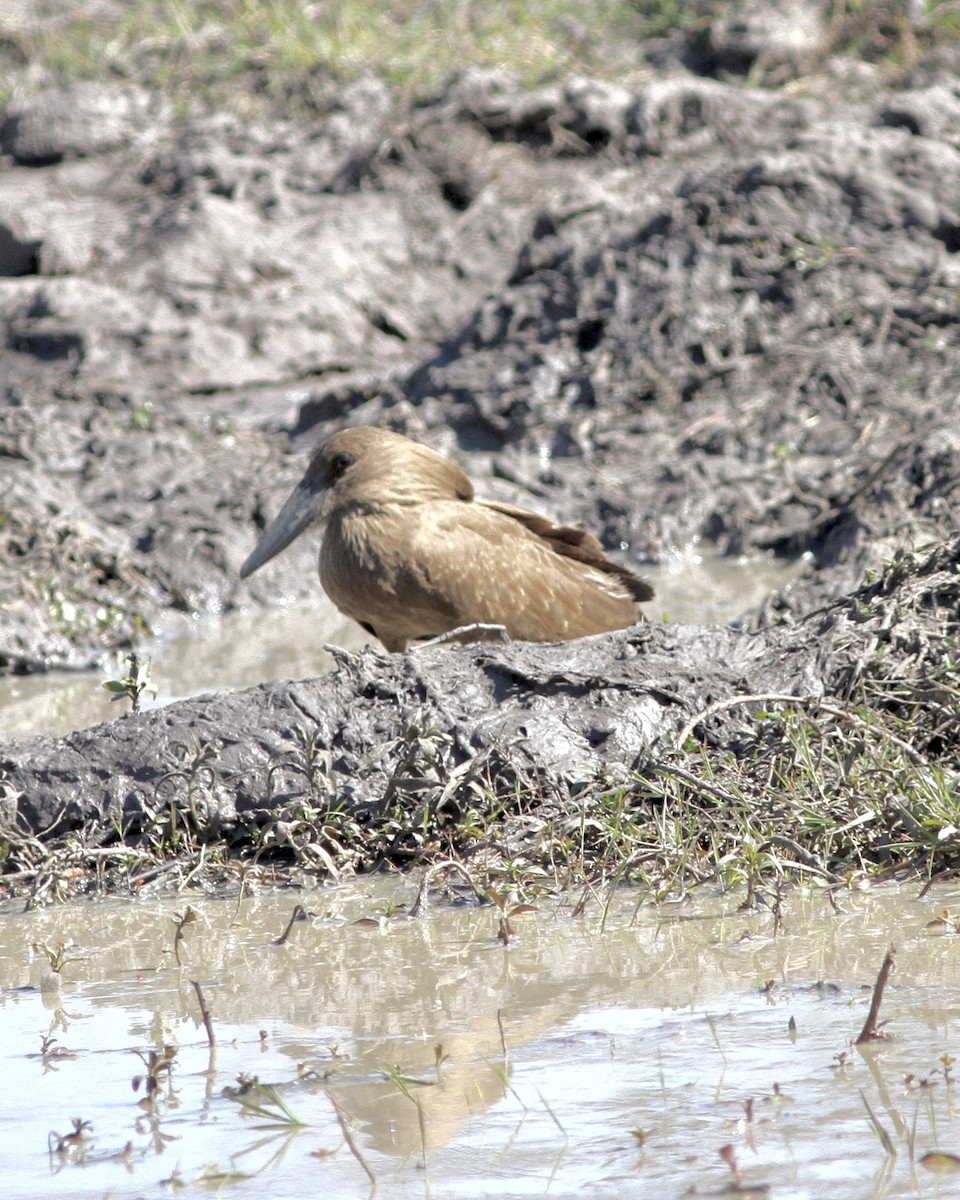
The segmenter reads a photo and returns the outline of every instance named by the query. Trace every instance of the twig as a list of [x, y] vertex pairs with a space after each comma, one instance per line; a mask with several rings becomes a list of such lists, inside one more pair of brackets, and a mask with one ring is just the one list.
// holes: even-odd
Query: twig
[[294, 908], [291, 916], [282, 934], [278, 937], [270, 942], [271, 945], [278, 946], [284, 945], [287, 941], [293, 928], [294, 924], [301, 920], [305, 920], [307, 916], [306, 910], [298, 903]]
[[79, 847], [76, 853], [79, 857], [91, 859], [118, 858], [133, 858], [146, 859], [155, 861], [155, 855], [151, 852], [132, 846], [123, 845], [116, 847]]
[[431, 871], [425, 871], [420, 883], [415, 901], [409, 912], [409, 916], [414, 919], [419, 918], [423, 912], [428, 881]]
[[448, 858], [432, 863], [425, 872], [414, 903], [409, 912], [411, 919], [421, 916], [425, 905], [427, 888], [435, 876], [444, 870], [455, 870], [462, 876], [472, 889], [477, 900], [483, 903], [485, 896], [463, 864], [452, 858]]
[[[817, 701], [824, 712], [868, 730], [876, 730], [877, 726], [872, 724], [857, 714], [838, 708], [833, 705]], [[924, 766], [926, 760], [908, 743], [882, 726], [882, 735], [901, 749], [915, 766]]]
[[208, 1036], [208, 1045], [212, 1047], [216, 1045], [216, 1038], [209, 1012], [206, 1006], [200, 985], [197, 981], [191, 981], [197, 997], [203, 1022]]
[[501, 1045], [504, 1062], [508, 1061], [508, 1053], [502, 1019], [502, 1010], [498, 1009], [496, 1015], [497, 1022], [500, 1035]]
[[883, 996], [888, 979], [894, 965], [895, 950], [892, 945], [888, 950], [875, 982], [870, 1008], [865, 1023], [855, 1043], [858, 1046], [884, 1036], [880, 1032], [880, 1027], [877, 1020]]
[[[699, 712], [682, 727], [676, 739], [676, 748], [681, 749], [696, 726], [702, 721], [721, 712], [749, 703], [771, 703], [790, 704], [795, 706], [816, 705], [822, 712], [865, 729], [877, 731], [878, 727], [857, 714], [828, 703], [818, 697], [772, 694], [755, 694], [733, 697], [714, 702]], [[925, 766], [925, 759], [907, 742], [882, 726], [878, 729], [886, 738], [901, 749], [915, 766]]]
[[197, 857], [199, 852], [193, 852], [174, 860], [159, 864], [136, 876], [129, 880], [129, 886], [134, 887], [139, 887], [148, 882], [152, 881], [161, 875], [173, 872], [181, 869], [186, 865], [193, 862]]
[[714, 702], [693, 716], [681, 729], [676, 739], [676, 748], [682, 749], [687, 739], [700, 722], [721, 712], [750, 703], [789, 703], [799, 705], [810, 701], [803, 697], [779, 694], [748, 694]]
[[784, 835], [776, 834], [770, 837], [761, 849], [773, 846], [788, 850], [794, 857], [795, 861], [793, 865], [805, 868], [820, 875], [831, 883], [840, 883], [842, 877], [831, 871], [818, 859], [794, 840]]
[[693, 788], [711, 797], [720, 803], [731, 806], [736, 803], [735, 799], [727, 793], [707, 783], [696, 776], [677, 767], [662, 763], [656, 763], [652, 769], [659, 774], [666, 774], [677, 778], [686, 783]]

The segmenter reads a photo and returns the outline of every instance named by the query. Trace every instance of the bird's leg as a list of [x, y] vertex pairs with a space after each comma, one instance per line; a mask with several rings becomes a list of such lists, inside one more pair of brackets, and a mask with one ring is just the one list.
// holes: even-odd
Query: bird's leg
[[494, 624], [474, 623], [455, 628], [432, 638], [417, 643], [410, 649], [417, 649], [452, 643], [464, 645], [485, 642], [499, 642], [504, 643], [510, 640], [504, 625]]

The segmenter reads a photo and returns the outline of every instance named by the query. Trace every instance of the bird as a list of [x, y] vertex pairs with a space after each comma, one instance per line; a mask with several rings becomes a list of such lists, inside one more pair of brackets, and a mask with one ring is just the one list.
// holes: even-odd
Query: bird
[[651, 584], [606, 557], [602, 544], [595, 536], [509, 504], [475, 498], [473, 486], [461, 468], [437, 452], [396, 432], [360, 425], [331, 434], [316, 448], [304, 475], [240, 569], [241, 579], [250, 576], [316, 522], [325, 525], [319, 556], [320, 584], [338, 609], [378, 639], [388, 652], [404, 652], [412, 642], [455, 634], [469, 626], [500, 626], [512, 640], [554, 642], [623, 629], [643, 619], [638, 603], [653, 598]]

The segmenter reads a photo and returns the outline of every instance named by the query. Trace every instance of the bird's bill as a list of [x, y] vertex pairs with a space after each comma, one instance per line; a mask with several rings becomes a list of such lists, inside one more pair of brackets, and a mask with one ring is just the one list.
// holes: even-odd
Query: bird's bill
[[325, 491], [312, 489], [302, 481], [294, 490], [280, 512], [268, 528], [252, 552], [243, 564], [239, 573], [241, 578], [246, 578], [288, 546], [300, 533], [321, 516]]

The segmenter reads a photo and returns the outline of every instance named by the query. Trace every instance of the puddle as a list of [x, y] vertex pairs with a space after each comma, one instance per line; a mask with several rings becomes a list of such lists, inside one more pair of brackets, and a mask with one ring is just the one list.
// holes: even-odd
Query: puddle
[[[679, 909], [636, 909], [628, 893], [617, 894], [604, 927], [596, 903], [580, 919], [552, 901], [515, 920], [517, 936], [506, 948], [497, 942], [495, 909], [436, 908], [417, 921], [400, 916], [366, 928], [352, 923], [414, 896], [412, 883], [378, 881], [313, 893], [303, 901], [316, 915], [282, 946], [272, 945], [299, 897], [277, 893], [242, 901], [189, 900], [201, 918], [185, 932], [182, 969], [172, 959], [173, 914], [189, 902], [100, 903], [0, 917], [0, 1041], [5, 1099], [0, 1108], [0, 1150], [6, 1194], [21, 1196], [167, 1196], [163, 1180], [200, 1181], [234, 1196], [303, 1196], [322, 1188], [326, 1200], [369, 1194], [370, 1184], [344, 1139], [332, 1099], [336, 1099], [355, 1144], [387, 1197], [670, 1196], [720, 1194], [734, 1179], [720, 1151], [734, 1159], [745, 1185], [767, 1188], [773, 1200], [956, 1195], [955, 1183], [929, 1174], [918, 1162], [928, 1150], [957, 1151], [960, 1115], [943, 1063], [960, 1048], [960, 938], [931, 936], [926, 924], [960, 895], [943, 889], [921, 901], [893, 888], [841, 896], [839, 914], [821, 897], [796, 892], [785, 906], [783, 934], [772, 937], [770, 915], [739, 915], [722, 896]], [[222, 1093], [242, 1073], [273, 1085], [304, 1126], [292, 1130], [249, 1117]], [[898, 946], [897, 965], [881, 1011], [891, 1037], [861, 1053], [850, 1045], [864, 1022], [876, 973], [891, 940]], [[152, 1114], [140, 1107], [130, 1080], [145, 1072], [141, 1054], [176, 1046], [172, 1076]], [[73, 947], [59, 1002], [35, 990], [46, 965], [32, 943]], [[47, 1130], [69, 1131], [73, 1117], [92, 1122], [92, 1140], [76, 1162], [47, 1155]], [[190, 979], [202, 983], [219, 1043], [209, 1051]], [[43, 1037], [53, 1037], [72, 1058], [40, 1058]], [[867, 1103], [897, 1152], [888, 1157], [871, 1125]]]
[[[353, 650], [369, 641], [365, 633], [321, 596], [316, 604], [279, 609], [231, 613], [221, 619], [183, 620], [162, 638], [143, 646], [140, 654], [151, 661], [151, 676], [158, 690], [155, 698], [143, 697], [144, 710], [217, 688], [240, 688], [271, 680], [313, 677], [332, 669], [333, 661], [322, 649], [325, 642]], [[655, 571], [643, 571], [656, 586], [656, 600], [645, 607], [650, 620], [686, 623], [727, 622], [753, 607], [796, 575], [800, 567], [768, 559], [721, 559], [687, 548]], [[125, 669], [120, 659], [100, 672], [53, 672], [42, 675], [0, 678], [0, 741], [40, 733], [63, 734], [115, 718], [126, 699], [114, 704], [102, 685], [106, 679], [122, 677]]]
[[[162, 637], [143, 644], [139, 654], [151, 663], [151, 677], [158, 690], [155, 697], [143, 696], [141, 707], [146, 710], [206, 691], [251, 686], [276, 679], [307, 678], [332, 670], [334, 660], [322, 649], [325, 642], [353, 650], [369, 641], [366, 633], [322, 598], [316, 604], [230, 613], [219, 619], [180, 620]], [[0, 739], [11, 739], [37, 733], [63, 734], [115, 718], [128, 703], [125, 699], [114, 703], [102, 685], [106, 679], [122, 677], [126, 671], [122, 655], [113, 664], [97, 672], [53, 672], [31, 676], [0, 677]]]
[[643, 606], [649, 620], [668, 619], [671, 623], [692, 624], [713, 624], [729, 622], [758, 605], [769, 595], [783, 587], [800, 573], [803, 561], [788, 562], [767, 557], [721, 557], [695, 546], [689, 546], [670, 555], [660, 567], [640, 572], [653, 583], [656, 594], [653, 601]]

